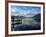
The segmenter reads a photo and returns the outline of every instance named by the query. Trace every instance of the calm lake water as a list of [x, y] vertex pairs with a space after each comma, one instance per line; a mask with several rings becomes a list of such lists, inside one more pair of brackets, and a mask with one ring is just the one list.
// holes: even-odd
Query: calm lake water
[[[30, 30], [40, 30], [40, 22], [39, 22], [33, 18], [24, 18], [23, 20], [22, 18], [20, 22], [22, 23], [18, 24], [11, 25], [11, 31], [19, 31]], [[18, 22], [20, 21], [16, 21], [14, 22]], [[13, 27], [14, 25], [14, 29]]]

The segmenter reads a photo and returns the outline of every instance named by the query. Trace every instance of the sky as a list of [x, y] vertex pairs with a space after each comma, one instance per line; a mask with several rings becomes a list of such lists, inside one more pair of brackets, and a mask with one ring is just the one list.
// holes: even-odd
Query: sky
[[21, 16], [32, 17], [37, 14], [40, 13], [41, 9], [41, 7], [31, 6], [13, 6], [12, 4], [11, 9], [12, 14], [20, 15]]

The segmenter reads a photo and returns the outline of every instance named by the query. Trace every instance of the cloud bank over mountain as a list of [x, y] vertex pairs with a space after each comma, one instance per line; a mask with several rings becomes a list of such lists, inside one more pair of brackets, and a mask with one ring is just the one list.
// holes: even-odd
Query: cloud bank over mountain
[[37, 14], [41, 14], [40, 13], [41, 8], [40, 7], [28, 6], [11, 6], [11, 11], [12, 13], [11, 14], [15, 16], [23, 16], [28, 17], [32, 17]]

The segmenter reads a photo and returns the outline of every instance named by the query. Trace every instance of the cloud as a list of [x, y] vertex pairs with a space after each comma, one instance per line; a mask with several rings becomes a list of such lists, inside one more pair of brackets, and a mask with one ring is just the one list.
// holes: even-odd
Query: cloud
[[33, 17], [35, 15], [41, 13], [39, 12], [33, 11], [35, 12], [33, 12], [29, 10], [30, 11], [22, 11], [16, 12], [12, 12], [12, 15], [19, 16], [31, 17]]
[[[11, 12], [11, 14], [17, 16], [23, 16], [28, 17], [32, 17], [37, 14], [41, 12], [40, 11], [39, 8], [34, 8], [30, 9], [26, 7], [14, 7], [14, 5], [11, 9], [12, 14]], [[24, 11], [24, 9], [25, 9], [25, 10]], [[27, 10], [26, 11], [26, 9], [27, 9]]]

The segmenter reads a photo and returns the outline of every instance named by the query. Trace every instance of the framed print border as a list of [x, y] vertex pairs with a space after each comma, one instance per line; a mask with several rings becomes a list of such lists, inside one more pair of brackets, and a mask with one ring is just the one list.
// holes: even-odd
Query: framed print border
[[[45, 32], [45, 3], [43, 2], [28, 2], [24, 1], [26, 2], [22, 1], [5, 1], [5, 36], [8, 37], [6, 36], [17, 36], [28, 35], [33, 35], [44, 34]], [[43, 6], [43, 32], [39, 33], [32, 33], [20, 34], [11, 34], [9, 35], [8, 32], [8, 3], [19, 3], [30, 4], [42, 4]]]

